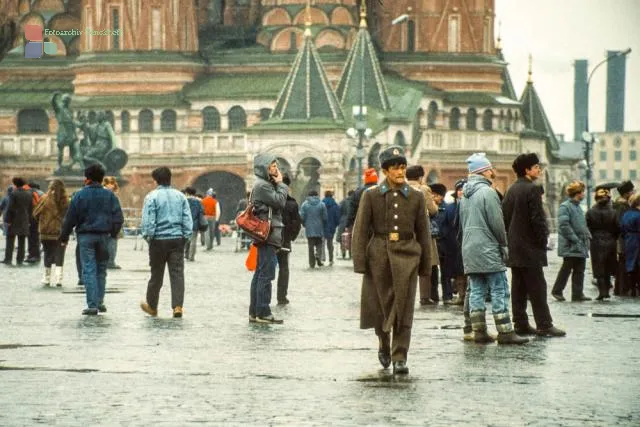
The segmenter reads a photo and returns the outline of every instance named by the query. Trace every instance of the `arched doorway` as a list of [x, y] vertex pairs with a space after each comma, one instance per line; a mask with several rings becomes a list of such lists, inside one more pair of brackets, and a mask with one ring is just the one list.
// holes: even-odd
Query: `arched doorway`
[[226, 171], [214, 171], [198, 177], [193, 184], [198, 193], [204, 194], [210, 188], [214, 189], [217, 195], [218, 200], [222, 209], [220, 220], [220, 224], [227, 224], [235, 218], [238, 202], [245, 196], [246, 188], [244, 179], [237, 175]]
[[307, 157], [300, 161], [295, 172], [291, 174], [292, 184], [292, 195], [298, 202], [300, 204], [304, 201], [310, 190], [316, 190], [319, 194], [321, 189], [320, 178], [320, 172], [321, 164], [318, 159], [311, 157]]

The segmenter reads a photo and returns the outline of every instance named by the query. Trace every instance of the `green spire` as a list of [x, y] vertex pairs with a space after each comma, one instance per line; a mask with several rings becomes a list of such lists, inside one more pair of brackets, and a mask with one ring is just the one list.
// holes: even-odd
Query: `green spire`
[[360, 28], [356, 36], [356, 40], [350, 51], [336, 91], [338, 98], [343, 105], [367, 105], [384, 111], [390, 108], [388, 93], [373, 43], [366, 24], [366, 8], [362, 7], [361, 12], [361, 19]]
[[559, 146], [557, 139], [533, 83], [532, 75], [531, 58], [530, 63], [527, 84], [520, 99], [522, 106], [522, 114], [525, 127], [535, 131], [546, 136], [549, 144], [548, 148], [552, 151], [558, 150]]
[[303, 44], [296, 57], [280, 93], [271, 117], [282, 120], [308, 120], [318, 118], [327, 118], [335, 120], [344, 120], [342, 109], [330, 84], [321, 60], [313, 43], [308, 20], [304, 36]]

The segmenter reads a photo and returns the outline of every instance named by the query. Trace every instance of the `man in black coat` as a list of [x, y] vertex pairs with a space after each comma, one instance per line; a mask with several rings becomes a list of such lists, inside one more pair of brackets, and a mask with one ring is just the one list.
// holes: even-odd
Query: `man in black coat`
[[[547, 243], [549, 231], [543, 207], [540, 189], [533, 183], [540, 175], [542, 170], [539, 159], [535, 153], [520, 154], [514, 161], [512, 167], [519, 179], [508, 189], [503, 201], [503, 211], [508, 240], [509, 264], [512, 270], [512, 308], [515, 331], [518, 335], [565, 336], [566, 332], [554, 326], [547, 302], [547, 285], [542, 267], [547, 266]], [[527, 309], [527, 297], [531, 301], [533, 314], [537, 329], [532, 328], [528, 321]]]
[[19, 177], [14, 177], [12, 182], [15, 187], [9, 198], [6, 221], [8, 225], [7, 246], [6, 244], [4, 264], [11, 264], [16, 237], [18, 241], [17, 254], [16, 261], [18, 265], [22, 265], [25, 258], [25, 242], [30, 233], [30, 223], [32, 216], [33, 202], [32, 192], [27, 188], [24, 180]]
[[[626, 270], [626, 260], [624, 246], [624, 240], [621, 234], [617, 243], [618, 265], [616, 276], [614, 292], [615, 295], [626, 295], [630, 288], [630, 285]], [[613, 207], [616, 212], [618, 224], [620, 226], [622, 218], [626, 212], [630, 209], [629, 202], [631, 197], [635, 192], [634, 184], [630, 181], [624, 181], [616, 189], [620, 195], [613, 204]]]
[[[277, 300], [279, 305], [284, 305], [290, 303], [287, 297], [289, 280], [289, 255], [291, 251], [291, 242], [296, 239], [300, 231], [302, 222], [299, 213], [299, 207], [296, 200], [288, 194], [282, 214], [284, 227], [283, 232], [283, 242], [282, 246], [276, 253], [279, 267], [277, 285]], [[288, 174], [283, 174], [283, 183], [290, 187], [291, 182]]]
[[595, 189], [595, 195], [596, 205], [590, 208], [586, 215], [586, 222], [592, 237], [590, 244], [590, 249], [593, 275], [597, 282], [599, 293], [597, 300], [601, 300], [606, 298], [610, 298], [609, 289], [611, 286], [611, 276], [615, 275], [617, 270], [617, 262], [616, 245], [618, 236], [620, 233], [618, 221], [616, 213], [610, 202], [610, 190], [606, 187], [598, 185]]

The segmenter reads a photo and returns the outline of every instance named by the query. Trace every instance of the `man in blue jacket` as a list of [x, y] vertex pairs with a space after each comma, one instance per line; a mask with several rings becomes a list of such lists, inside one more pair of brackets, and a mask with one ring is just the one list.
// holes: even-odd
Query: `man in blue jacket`
[[325, 193], [325, 197], [322, 201], [327, 209], [327, 220], [325, 224], [324, 235], [324, 240], [326, 240], [326, 247], [328, 251], [329, 259], [329, 265], [333, 265], [334, 253], [333, 239], [337, 228], [341, 219], [341, 209], [333, 197], [333, 191], [327, 190]]
[[171, 170], [166, 167], [159, 167], [152, 172], [152, 177], [158, 187], [145, 197], [142, 218], [142, 237], [149, 242], [149, 254], [151, 270], [151, 277], [148, 283], [146, 301], [141, 303], [141, 309], [151, 316], [157, 316], [157, 310], [159, 299], [159, 295], [163, 282], [165, 267], [168, 266], [171, 288], [173, 317], [180, 318], [183, 314], [184, 288], [184, 248], [187, 241], [191, 238], [193, 231], [193, 222], [189, 205], [186, 197], [179, 191], [171, 187]]
[[64, 219], [60, 239], [62, 246], [67, 244], [71, 233], [75, 227], [77, 238], [77, 243], [80, 249], [80, 259], [82, 266], [82, 273], [86, 294], [87, 308], [83, 310], [82, 315], [96, 315], [100, 312], [107, 312], [104, 303], [108, 257], [109, 259], [108, 242], [109, 237], [115, 238], [119, 233], [123, 223], [123, 215], [120, 204], [114, 193], [104, 188], [101, 184], [105, 174], [104, 168], [98, 164], [92, 164], [84, 170], [85, 185], [72, 199]]
[[300, 216], [305, 230], [305, 234], [308, 243], [309, 257], [309, 264], [310, 268], [314, 268], [316, 264], [322, 266], [321, 258], [322, 248], [322, 242], [324, 231], [328, 218], [326, 206], [321, 201], [317, 191], [311, 190], [308, 194], [307, 198], [300, 208]]

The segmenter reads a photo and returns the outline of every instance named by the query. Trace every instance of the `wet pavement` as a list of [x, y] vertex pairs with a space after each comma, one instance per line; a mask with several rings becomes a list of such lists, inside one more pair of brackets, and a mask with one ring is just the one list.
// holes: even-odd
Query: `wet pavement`
[[[118, 260], [123, 270], [109, 270], [106, 315], [83, 317], [84, 295], [77, 292], [72, 243], [67, 251], [64, 288], [44, 288], [39, 284], [42, 267], [0, 267], [0, 425], [217, 425], [345, 425], [640, 426], [640, 318], [602, 317], [598, 315], [640, 314], [640, 299], [614, 298], [609, 302], [561, 303], [548, 299], [555, 324], [568, 330], [567, 338], [537, 339], [521, 347], [463, 343], [461, 308], [440, 306], [417, 309], [409, 358], [410, 376], [395, 377], [380, 368], [376, 353], [377, 341], [372, 331], [358, 330], [360, 277], [352, 272], [350, 261], [337, 260], [334, 266], [308, 270], [305, 243], [293, 244], [289, 306], [272, 306], [275, 315], [284, 319], [284, 325], [257, 325], [247, 323], [250, 274], [244, 267], [245, 253], [234, 253], [235, 240], [228, 238], [211, 252], [198, 251], [195, 262], [186, 264], [185, 318], [171, 319], [169, 276], [161, 294], [158, 318], [150, 318], [138, 308], [148, 281], [147, 252], [134, 249], [133, 238], [120, 241]], [[550, 287], [561, 262], [553, 255], [546, 276]], [[588, 273], [585, 287], [588, 297], [598, 295]]]

